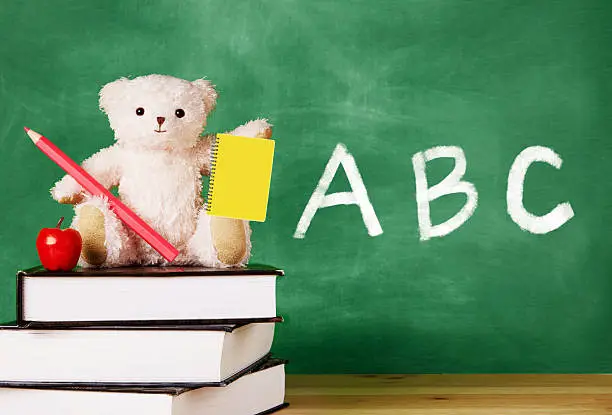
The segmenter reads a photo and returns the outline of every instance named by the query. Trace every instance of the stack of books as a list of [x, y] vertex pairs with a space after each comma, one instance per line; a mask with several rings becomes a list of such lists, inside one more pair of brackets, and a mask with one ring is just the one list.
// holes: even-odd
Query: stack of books
[[182, 415], [203, 414], [244, 415], [267, 414], [285, 407], [285, 361], [270, 356], [275, 324], [283, 319], [276, 314], [276, 281], [283, 271], [270, 267], [257, 266], [237, 269], [150, 267], [141, 268], [83, 269], [72, 272], [50, 272], [37, 268], [18, 272], [17, 323], [0, 327], [0, 415], [44, 414], [49, 415]]

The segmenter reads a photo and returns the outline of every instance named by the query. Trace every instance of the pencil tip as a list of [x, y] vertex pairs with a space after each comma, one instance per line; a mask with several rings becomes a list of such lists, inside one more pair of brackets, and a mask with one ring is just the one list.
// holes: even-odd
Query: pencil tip
[[36, 144], [40, 140], [42, 136], [34, 131], [27, 127], [24, 127], [24, 129], [29, 138]]

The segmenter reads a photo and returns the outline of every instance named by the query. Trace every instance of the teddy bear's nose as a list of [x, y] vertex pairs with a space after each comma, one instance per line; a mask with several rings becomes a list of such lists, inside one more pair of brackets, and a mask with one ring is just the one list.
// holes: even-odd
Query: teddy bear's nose
[[160, 126], [165, 122], [165, 117], [157, 117], [157, 121]]

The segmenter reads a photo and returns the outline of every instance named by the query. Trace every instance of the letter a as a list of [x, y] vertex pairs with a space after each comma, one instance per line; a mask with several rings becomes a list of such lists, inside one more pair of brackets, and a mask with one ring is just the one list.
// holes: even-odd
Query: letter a
[[[367, 229], [369, 235], [373, 237], [383, 233], [382, 229], [368, 196], [367, 191], [354, 159], [343, 144], [339, 143], [334, 150], [317, 185], [308, 202], [299, 221], [294, 234], [294, 238], [303, 239], [317, 211], [322, 208], [330, 207], [340, 205], [358, 205], [361, 211], [363, 221]], [[342, 165], [352, 190], [352, 192], [342, 192], [327, 194], [326, 193], [340, 165]]]

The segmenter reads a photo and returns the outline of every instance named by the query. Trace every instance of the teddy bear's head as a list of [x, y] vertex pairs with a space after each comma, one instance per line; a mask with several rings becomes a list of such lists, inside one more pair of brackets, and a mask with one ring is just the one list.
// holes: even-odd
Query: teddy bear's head
[[132, 79], [122, 78], [105, 85], [100, 92], [100, 108], [107, 114], [111, 127], [114, 131], [116, 140], [123, 145], [144, 149], [168, 150], [189, 148], [195, 145], [206, 124], [207, 115], [215, 108], [217, 94], [213, 86], [208, 80], [200, 79], [192, 82], [165, 75], [148, 75]]

